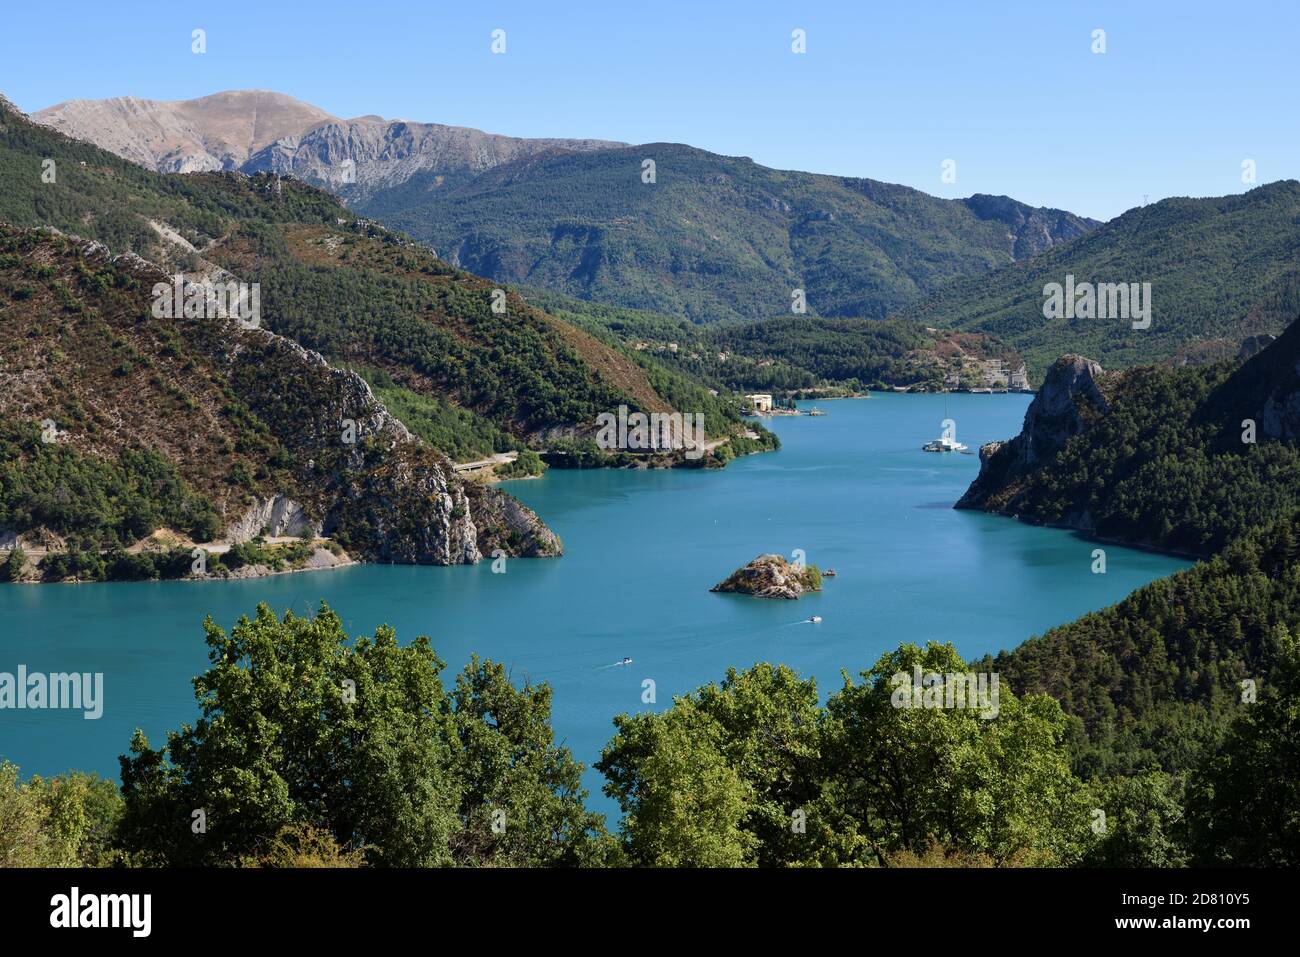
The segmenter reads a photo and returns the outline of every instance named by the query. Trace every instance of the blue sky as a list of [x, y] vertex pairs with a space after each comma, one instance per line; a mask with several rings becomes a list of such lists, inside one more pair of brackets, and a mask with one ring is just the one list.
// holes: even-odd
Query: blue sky
[[[371, 114], [468, 126], [519, 136], [588, 136], [638, 142], [681, 141], [772, 166], [896, 181], [945, 197], [995, 192], [1100, 218], [1170, 195], [1219, 195], [1243, 191], [1242, 161], [1255, 160], [1259, 183], [1300, 176], [1300, 56], [1300, 2], [980, 2], [751, 2], [443, 3], [436, 0], [287, 3], [80, 2], [6, 5], [0, 33], [0, 91], [29, 112], [65, 99], [129, 95], [177, 100], [229, 89], [259, 88], [283, 91], [343, 117]], [[806, 30], [807, 54], [791, 53], [791, 30]], [[191, 30], [207, 31], [207, 53], [191, 53]], [[491, 32], [506, 30], [506, 55], [491, 54]], [[1094, 29], [1106, 30], [1106, 53], [1091, 53]], [[956, 162], [956, 183], [941, 182], [941, 163]]]

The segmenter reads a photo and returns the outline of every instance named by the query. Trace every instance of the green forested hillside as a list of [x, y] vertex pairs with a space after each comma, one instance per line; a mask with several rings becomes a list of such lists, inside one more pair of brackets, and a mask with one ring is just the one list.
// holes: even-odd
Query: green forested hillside
[[794, 393], [824, 390], [911, 387], [937, 390], [955, 385], [949, 377], [957, 374], [965, 388], [984, 384], [976, 368], [979, 360], [1001, 359], [1010, 371], [1022, 364], [1017, 352], [990, 336], [925, 328], [905, 321], [809, 316], [779, 316], [751, 323], [723, 322], [704, 326], [652, 312], [577, 300], [549, 291], [529, 289], [524, 297], [556, 316], [610, 342], [640, 350], [639, 361], [650, 359], [721, 389]]
[[[412, 438], [373, 397], [359, 376], [333, 368], [288, 339], [226, 319], [155, 316], [150, 292], [167, 275], [137, 257], [109, 257], [102, 246], [42, 231], [0, 227], [0, 369], [0, 531], [45, 552], [33, 570], [46, 579], [188, 575], [191, 564], [169, 553], [150, 565], [123, 552], [161, 529], [186, 557], [194, 543], [207, 543], [254, 515], [243, 539], [257, 535], [262, 504], [284, 496], [302, 512], [293, 534], [312, 539], [323, 533], [361, 559], [436, 563], [471, 562], [497, 547], [514, 554], [556, 554], [559, 543], [534, 516], [498, 490], [458, 481], [438, 452]], [[23, 577], [21, 563], [4, 571], [6, 581]]]
[[856, 388], [885, 388], [895, 386], [922, 386], [933, 389], [943, 388], [946, 376], [960, 376], [960, 383], [968, 388], [985, 385], [976, 368], [979, 360], [1000, 359], [1008, 370], [1016, 370], [1022, 363], [1016, 351], [986, 335], [935, 330], [899, 321], [800, 316], [778, 318], [750, 324], [722, 326], [713, 331], [712, 341], [720, 350], [767, 359], [810, 372], [820, 380], [851, 385]]
[[1122, 601], [975, 664], [1001, 674], [1018, 693], [1047, 693], [1079, 722], [1070, 737], [1072, 767], [1093, 786], [1105, 813], [1121, 815], [1127, 832], [1091, 852], [1094, 862], [1112, 864], [1293, 863], [1300, 859], [1300, 823], [1285, 807], [1294, 803], [1294, 765], [1300, 744], [1295, 708], [1300, 676], [1300, 441], [1300, 321], [1249, 360], [1178, 369], [1148, 365], [1111, 374], [1074, 355], [1054, 363], [1016, 438], [984, 447], [980, 475], [960, 503], [1038, 522], [1066, 525], [1103, 539], [1195, 555], [1205, 560], [1191, 569], [1140, 589]]
[[1100, 378], [1104, 409], [1084, 396], [1072, 397], [1086, 427], [1047, 459], [1026, 468], [1019, 458], [1023, 438], [984, 456], [981, 474], [959, 505], [1015, 515], [1026, 521], [1075, 527], [1104, 538], [1207, 558], [1260, 523], [1300, 506], [1300, 451], [1290, 406], [1300, 387], [1294, 364], [1300, 360], [1300, 325], [1297, 321], [1270, 347], [1247, 361], [1186, 368], [1140, 367]]
[[[985, 332], [1011, 343], [1025, 355], [1036, 378], [1061, 354], [1071, 352], [1090, 356], [1110, 369], [1169, 358], [1202, 341], [1219, 342], [1230, 357], [1244, 338], [1262, 332], [1278, 334], [1300, 310], [1300, 182], [1288, 179], [1255, 188], [1246, 194], [1203, 199], [1177, 198], [1135, 208], [1083, 236], [980, 277], [955, 281], [930, 297], [897, 312], [900, 317], [927, 325]], [[1066, 282], [1067, 273], [1081, 283], [1151, 283], [1151, 327], [1137, 330], [1121, 319], [1044, 319], [1044, 285]]]
[[1076, 758], [1080, 771], [1090, 776], [1158, 769], [1172, 773], [1189, 770], [1204, 745], [1216, 743], [1233, 714], [1242, 707], [1242, 682], [1249, 679], [1263, 686], [1282, 653], [1283, 636], [1300, 634], [1300, 515], [1299, 511], [1252, 532], [1203, 564], [1139, 589], [1120, 603], [1059, 627], [982, 663], [1003, 675], [1018, 691], [1050, 694], [1082, 721], [1087, 737]]
[[[596, 415], [624, 404], [647, 411], [667, 411], [672, 407], [650, 382], [644, 367], [616, 350], [524, 303], [512, 293], [493, 309], [494, 284], [445, 265], [425, 249], [379, 227], [363, 223], [325, 192], [287, 180], [231, 174], [160, 175], [37, 125], [0, 106], [0, 220], [26, 226], [49, 226], [107, 243], [113, 252], [131, 251], [188, 275], [212, 275], [220, 268], [261, 287], [262, 324], [340, 362], [382, 369], [400, 386], [462, 408], [525, 443], [541, 444], [547, 437], [575, 430], [578, 435], [594, 433]], [[741, 426], [733, 404], [724, 400], [689, 412], [709, 410], [713, 435], [739, 434]], [[689, 395], [692, 387], [675, 373], [660, 369], [654, 374], [665, 389]], [[52, 161], [53, 181], [42, 181], [45, 160]]]
[[457, 462], [480, 460], [497, 453], [527, 448], [523, 442], [497, 427], [489, 420], [439, 397], [418, 392], [400, 384], [387, 373], [379, 370], [358, 367], [355, 371], [361, 374], [384, 405], [412, 431]]
[[811, 371], [760, 355], [729, 353], [724, 359], [717, 339], [720, 327], [704, 325], [654, 312], [580, 300], [547, 290], [531, 288], [525, 292], [526, 298], [551, 314], [634, 356], [644, 366], [656, 365], [679, 372], [719, 392], [784, 391], [813, 388], [819, 384], [819, 377]]
[[[367, 199], [360, 211], [430, 243], [445, 259], [499, 281], [544, 287], [580, 298], [683, 316], [697, 323], [727, 318], [752, 320], [790, 312], [792, 290], [804, 289], [810, 313], [880, 318], [961, 275], [979, 275], [1089, 230], [1095, 223], [1058, 210], [1035, 209], [1003, 197], [980, 196], [947, 201], [904, 187], [871, 181], [769, 169], [742, 157], [727, 157], [677, 144], [659, 144], [584, 153], [557, 151], [498, 166], [465, 183], [436, 185], [417, 179]], [[654, 160], [654, 183], [642, 182], [645, 160]]]

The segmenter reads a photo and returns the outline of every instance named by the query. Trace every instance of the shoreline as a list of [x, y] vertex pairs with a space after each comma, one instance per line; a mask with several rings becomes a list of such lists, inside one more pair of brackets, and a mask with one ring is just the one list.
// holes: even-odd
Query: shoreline
[[[386, 564], [353, 559], [345, 553], [337, 555], [326, 546], [328, 539], [316, 539], [317, 550], [306, 562], [318, 559], [322, 552], [330, 556], [332, 561], [276, 570], [261, 564], [241, 566], [224, 575], [206, 574], [202, 576], [191, 574], [176, 577], [120, 578], [93, 579], [71, 578], [49, 580], [39, 577], [25, 577], [11, 581], [0, 581], [0, 585], [50, 585], [117, 584], [137, 582], [196, 582], [250, 580], [300, 572], [324, 571], [361, 564]], [[667, 456], [658, 455], [620, 465], [604, 464], [589, 466], [585, 468], [615, 471], [638, 470], [656, 470], [669, 471], [681, 468], [702, 468], [713, 471], [725, 471], [727, 462], [703, 466], [708, 457], [702, 457], [697, 463]], [[539, 474], [497, 478], [492, 466], [464, 475], [464, 480], [489, 485], [544, 479], [549, 470], [566, 471], [580, 471], [586, 469], [551, 466]], [[220, 541], [201, 544], [181, 540], [171, 543], [175, 549], [201, 549], [209, 556], [219, 557], [229, 552], [235, 543]], [[33, 546], [23, 547], [29, 570], [35, 570], [37, 563], [50, 554], [67, 554]], [[779, 448], [761, 448], [734, 454], [733, 459], [777, 451]], [[287, 537], [272, 537], [266, 543], [274, 547], [303, 541]], [[138, 543], [124, 550], [128, 554], [140, 554], [148, 552]], [[727, 443], [724, 439], [712, 443], [708, 452]], [[1, 556], [13, 549], [0, 549]], [[111, 552], [100, 551], [101, 557]]]
[[1061, 523], [1034, 522], [1017, 515], [971, 507], [959, 508], [954, 504], [952, 510], [983, 514], [1012, 520], [1028, 527], [1045, 528], [1072, 532], [1083, 541], [1103, 545], [1111, 545], [1165, 557], [1188, 561], [1197, 564], [1207, 561], [1214, 556], [1202, 556], [1170, 549], [1163, 548], [1147, 543], [1132, 542], [1119, 539], [1103, 537], [1078, 526]]
[[[77, 585], [179, 582], [199, 582], [253, 580], [296, 573], [326, 571], [367, 563], [352, 558], [345, 553], [340, 557], [322, 546], [308, 561], [316, 558], [323, 552], [331, 557], [331, 561], [319, 564], [305, 564], [301, 567], [274, 569], [267, 565], [259, 564], [242, 566], [224, 575], [211, 574], [199, 575], [190, 574], [169, 578], [123, 578], [99, 580], [72, 578], [57, 580], [32, 579], [28, 578], [1, 583], [11, 585]], [[209, 554], [225, 554], [221, 551]]]

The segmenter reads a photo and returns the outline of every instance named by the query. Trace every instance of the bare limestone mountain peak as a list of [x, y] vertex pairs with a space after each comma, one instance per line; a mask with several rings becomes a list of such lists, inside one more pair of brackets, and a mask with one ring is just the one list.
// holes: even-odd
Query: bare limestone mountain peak
[[275, 172], [331, 189], [350, 201], [362, 198], [375, 189], [399, 184], [422, 172], [431, 175], [430, 186], [438, 188], [445, 177], [476, 173], [536, 153], [558, 150], [593, 150], [625, 145], [605, 140], [548, 138], [526, 139], [483, 132], [475, 129], [367, 115], [345, 120], [285, 94], [259, 90], [226, 91], [190, 100], [159, 101], [127, 96], [101, 100], [71, 100], [37, 111], [31, 118], [77, 139], [88, 140], [124, 158], [162, 173], [233, 170], [249, 173]]
[[321, 123], [299, 136], [286, 137], [261, 149], [243, 165], [244, 172], [275, 172], [330, 189], [353, 203], [379, 189], [399, 185], [422, 173], [429, 176], [429, 188], [438, 188], [448, 181], [460, 179], [515, 160], [556, 150], [579, 151], [602, 149], [623, 145], [603, 140], [523, 139], [454, 126], [367, 117]]
[[57, 129], [74, 138], [88, 140], [138, 164], [163, 172], [185, 172], [238, 169], [256, 152], [286, 136], [300, 135], [320, 123], [336, 119], [325, 111], [284, 94], [263, 90], [224, 91], [192, 100], [158, 101], [129, 96], [100, 100], [70, 100], [33, 113], [34, 121]]

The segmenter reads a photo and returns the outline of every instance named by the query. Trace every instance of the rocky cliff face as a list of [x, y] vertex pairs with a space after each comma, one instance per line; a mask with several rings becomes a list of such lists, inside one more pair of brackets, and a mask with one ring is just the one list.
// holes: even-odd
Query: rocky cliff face
[[1104, 373], [1099, 363], [1077, 355], [1062, 356], [1050, 369], [1038, 393], [1028, 408], [1021, 433], [1010, 440], [988, 443], [980, 448], [981, 471], [979, 475], [957, 504], [956, 508], [975, 508], [999, 511], [1014, 510], [1015, 497], [1029, 471], [1054, 455], [1071, 438], [1086, 430], [1096, 418], [1107, 413], [1110, 407], [1103, 391]]
[[238, 329], [232, 322], [224, 358], [231, 384], [298, 461], [308, 501], [283, 507], [280, 518], [287, 526], [316, 527], [365, 560], [439, 565], [473, 563], [499, 549], [507, 555], [533, 557], [561, 554], [559, 539], [530, 510], [497, 489], [468, 489], [442, 455], [422, 443], [388, 412], [358, 373], [333, 368], [321, 355], [263, 329]]
[[1098, 221], [1057, 209], [1032, 207], [1006, 196], [975, 194], [963, 201], [980, 219], [996, 219], [1006, 224], [1009, 249], [1013, 258], [1017, 260], [1029, 258], [1055, 245], [1077, 237], [1102, 224]]
[[1027, 410], [1022, 433], [1024, 463], [1030, 465], [1053, 454], [1070, 438], [1087, 429], [1087, 411], [1104, 414], [1108, 411], [1108, 405], [1098, 384], [1103, 372], [1102, 367], [1096, 362], [1077, 355], [1067, 355], [1058, 360], [1050, 369], [1041, 388]]
[[246, 542], [261, 534], [275, 537], [284, 536], [315, 538], [322, 534], [321, 522], [311, 520], [301, 505], [284, 495], [277, 494], [254, 502], [240, 519], [228, 527], [225, 533], [225, 539], [232, 544]]
[[1223, 433], [1238, 434], [1243, 419], [1255, 419], [1259, 440], [1277, 440], [1300, 443], [1300, 320], [1289, 325], [1279, 337], [1257, 336], [1243, 343], [1241, 353], [1246, 360], [1216, 391], [1207, 404], [1202, 417], [1221, 420]]
[[[1266, 438], [1286, 441], [1294, 443], [1300, 441], [1300, 389], [1271, 396], [1265, 401], [1258, 426], [1260, 434]], [[1296, 370], [1300, 375], [1300, 366]]]
[[317, 126], [299, 136], [285, 137], [257, 152], [239, 167], [244, 173], [273, 172], [294, 177], [333, 191], [352, 203], [363, 201], [378, 190], [398, 186], [420, 173], [429, 173], [427, 187], [434, 189], [513, 160], [555, 150], [585, 151], [625, 145], [604, 140], [544, 138], [526, 139], [486, 133], [475, 129], [367, 117], [355, 120], [327, 122]]

